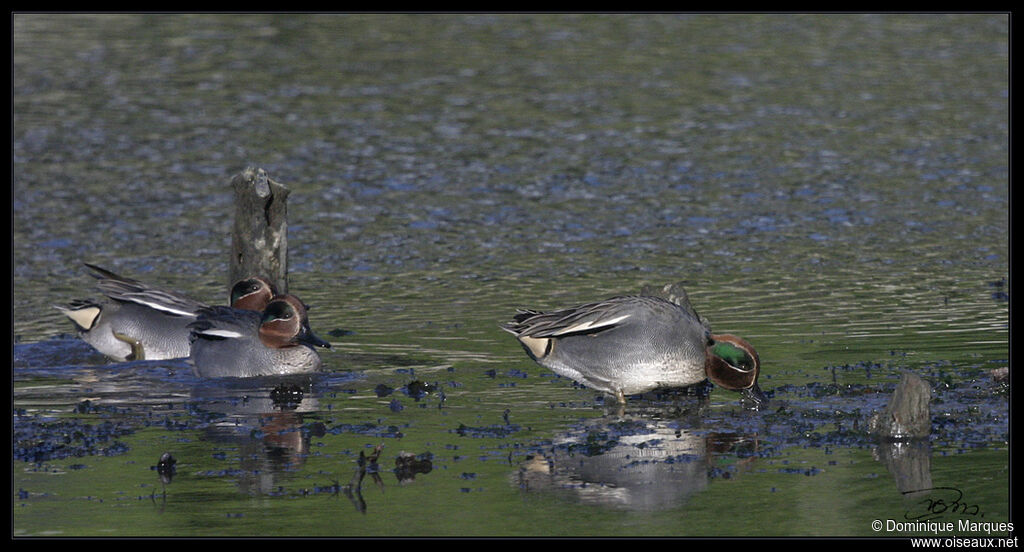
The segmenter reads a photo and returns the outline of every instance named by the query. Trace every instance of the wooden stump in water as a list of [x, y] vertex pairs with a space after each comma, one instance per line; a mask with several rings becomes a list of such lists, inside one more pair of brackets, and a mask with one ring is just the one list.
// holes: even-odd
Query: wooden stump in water
[[928, 439], [931, 430], [930, 407], [931, 389], [928, 383], [914, 373], [905, 372], [889, 403], [883, 411], [872, 416], [868, 422], [868, 431], [879, 439], [878, 447], [874, 452], [875, 458], [884, 464], [894, 478], [900, 492], [911, 498], [928, 494], [933, 485], [930, 470], [930, 446]]
[[902, 441], [927, 438], [930, 434], [931, 426], [929, 403], [931, 395], [931, 389], [927, 382], [915, 374], [908, 372], [903, 374], [890, 402], [883, 412], [875, 414], [868, 422], [869, 432], [885, 440]]
[[280, 294], [287, 293], [287, 196], [291, 190], [269, 178], [263, 169], [249, 167], [232, 179], [235, 203], [235, 216], [232, 234], [232, 242], [228, 289], [236, 282], [254, 276], [261, 276], [271, 282]]

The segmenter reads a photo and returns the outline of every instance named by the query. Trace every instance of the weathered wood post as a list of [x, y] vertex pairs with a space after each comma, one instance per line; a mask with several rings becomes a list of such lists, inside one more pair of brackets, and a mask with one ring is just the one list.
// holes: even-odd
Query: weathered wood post
[[287, 196], [291, 190], [270, 178], [263, 169], [248, 167], [232, 179], [235, 203], [235, 216], [233, 228], [228, 290], [237, 281], [254, 276], [261, 276], [271, 282], [280, 294], [287, 293]]
[[913, 498], [929, 493], [932, 486], [930, 470], [930, 447], [928, 439], [931, 431], [930, 407], [931, 388], [925, 380], [910, 372], [905, 372], [889, 403], [883, 411], [875, 414], [868, 421], [868, 431], [879, 440], [874, 455], [894, 477], [898, 488], [906, 497]]
[[890, 402], [884, 411], [871, 417], [868, 424], [869, 432], [883, 439], [898, 441], [928, 438], [931, 430], [931, 424], [929, 404], [931, 396], [931, 389], [927, 382], [915, 374], [906, 371], [902, 376]]

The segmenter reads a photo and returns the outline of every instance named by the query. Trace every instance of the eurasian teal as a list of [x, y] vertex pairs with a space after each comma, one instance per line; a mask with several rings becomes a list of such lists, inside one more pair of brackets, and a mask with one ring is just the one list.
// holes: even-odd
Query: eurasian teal
[[295, 295], [282, 295], [274, 298], [261, 313], [222, 307], [211, 307], [201, 310], [197, 320], [189, 326], [192, 331], [190, 361], [195, 375], [201, 377], [249, 377], [313, 372], [319, 370], [322, 361], [313, 346], [329, 348], [330, 344], [316, 336], [310, 329], [305, 305]]
[[[97, 286], [107, 299], [102, 301], [78, 300], [72, 302], [66, 307], [57, 307], [74, 323], [81, 338], [100, 352], [117, 361], [170, 359], [189, 357], [190, 332], [188, 325], [196, 320], [197, 313], [207, 305], [178, 293], [151, 286], [132, 279], [120, 276], [108, 270], [86, 263], [98, 281]], [[239, 309], [261, 311], [276, 293], [272, 285], [262, 278], [255, 277], [238, 282], [233, 286], [230, 297], [232, 306]]]
[[739, 391], [758, 408], [768, 401], [757, 385], [760, 366], [758, 354], [748, 342], [735, 336], [712, 334], [709, 325], [694, 310], [681, 286], [674, 285], [658, 291], [645, 288], [640, 295], [615, 297], [607, 300], [546, 313], [530, 310], [520, 310], [513, 321], [502, 325], [503, 329], [515, 335], [529, 356], [542, 366], [590, 387], [613, 395], [623, 404], [627, 395], [642, 393], [658, 388], [691, 386], [707, 379], [724, 388]]

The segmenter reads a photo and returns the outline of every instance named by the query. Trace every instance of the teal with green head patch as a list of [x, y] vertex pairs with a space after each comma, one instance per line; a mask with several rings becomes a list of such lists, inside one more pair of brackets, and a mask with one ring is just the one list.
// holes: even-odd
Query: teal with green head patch
[[754, 369], [754, 362], [750, 355], [742, 349], [731, 343], [725, 342], [718, 342], [711, 349], [711, 353], [720, 358], [735, 368], [745, 371], [749, 371]]

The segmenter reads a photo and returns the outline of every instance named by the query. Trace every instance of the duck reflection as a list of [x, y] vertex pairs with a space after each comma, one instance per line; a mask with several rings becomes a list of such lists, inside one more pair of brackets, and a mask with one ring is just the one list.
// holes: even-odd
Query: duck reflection
[[228, 444], [237, 450], [239, 461], [238, 469], [231, 472], [237, 479], [240, 491], [249, 494], [269, 494], [277, 491], [286, 475], [302, 467], [309, 451], [311, 437], [322, 436], [324, 429], [321, 424], [304, 425], [303, 414], [318, 411], [318, 400], [310, 394], [312, 384], [308, 376], [298, 376], [218, 382], [214, 385], [204, 385], [193, 389], [192, 397], [197, 408], [217, 416], [217, 420], [204, 428], [206, 440], [218, 444]]
[[[302, 468], [309, 453], [312, 438], [325, 436], [327, 429], [322, 423], [306, 423], [303, 416], [320, 411], [320, 405], [312, 393], [313, 381], [309, 375], [243, 379], [208, 382], [192, 391], [192, 403], [200, 416], [206, 411], [212, 421], [205, 428], [205, 439], [214, 444], [213, 453], [220, 457], [229, 446], [233, 457], [237, 453], [237, 464], [217, 475], [236, 479], [240, 492], [251, 495], [266, 495], [282, 492], [287, 479]], [[312, 492], [347, 498], [359, 513], [367, 513], [367, 504], [363, 493], [370, 488], [384, 492], [385, 485], [379, 460], [385, 446], [379, 443], [368, 452], [360, 451], [351, 476], [348, 480], [334, 480], [326, 486], [313, 486]], [[432, 457], [429, 453], [415, 454], [401, 451], [395, 459], [394, 473], [398, 483], [404, 485], [411, 483], [417, 476], [432, 472]]]
[[691, 497], [707, 488], [712, 473], [731, 478], [733, 471], [716, 468], [721, 460], [742, 467], [748, 466], [757, 447], [756, 436], [709, 432], [701, 429], [703, 405], [688, 411], [641, 408], [628, 410], [593, 420], [560, 436], [553, 443], [526, 460], [513, 478], [523, 491], [552, 493], [583, 503], [639, 511], [654, 511], [679, 507], [687, 503]]

